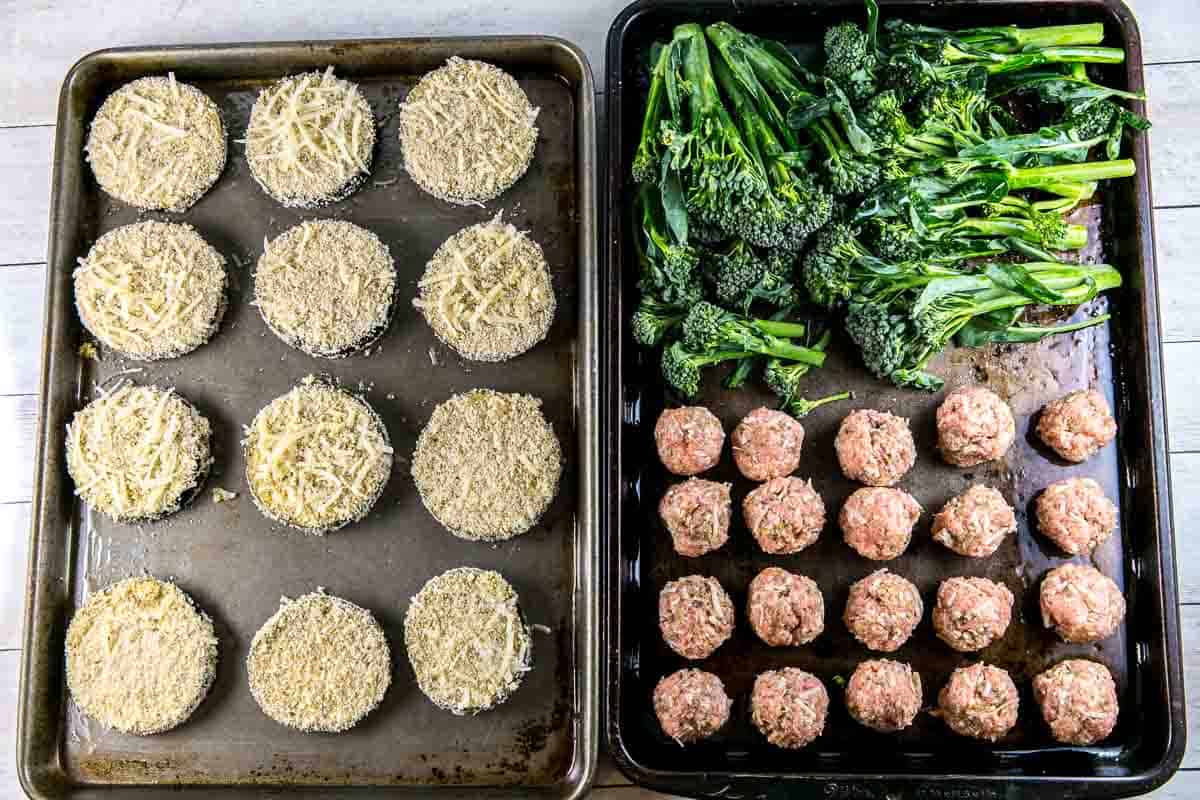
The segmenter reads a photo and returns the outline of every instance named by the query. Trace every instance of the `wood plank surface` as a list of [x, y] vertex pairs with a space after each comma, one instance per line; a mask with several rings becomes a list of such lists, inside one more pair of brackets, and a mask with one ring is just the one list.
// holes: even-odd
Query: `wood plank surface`
[[1145, 67], [1148, 115], [1153, 125], [1150, 135], [1153, 198], [1155, 207], [1195, 205], [1200, 204], [1200, 150], [1195, 146], [1200, 131], [1200, 81], [1195, 80], [1200, 64], [1174, 64]]
[[317, 0], [209, 0], [205, 2], [135, 0], [114, 3], [107, 0], [43, 0], [34, 4], [7, 0], [0, 5], [0, 125], [25, 125], [53, 123], [60, 84], [72, 64], [85, 53], [113, 46], [370, 37], [524, 34], [560, 35], [583, 48], [599, 80], [602, 71], [604, 37], [611, 22], [628, 0], [531, 0], [491, 2], [476, 0], [440, 0], [433, 2], [328, 3]]
[[1200, 272], [1200, 208], [1180, 208], [1176, 209], [1160, 209], [1155, 212], [1156, 246], [1161, 308], [1162, 335], [1165, 342], [1200, 340]]
[[50, 127], [0, 129], [0, 204], [0, 265], [19, 263], [43, 262], [46, 258], [50, 180], [54, 129]]

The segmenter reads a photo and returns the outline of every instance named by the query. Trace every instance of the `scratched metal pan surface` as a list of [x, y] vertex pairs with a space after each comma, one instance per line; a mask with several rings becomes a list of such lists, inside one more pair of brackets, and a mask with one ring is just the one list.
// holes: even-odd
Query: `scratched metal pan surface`
[[[38, 462], [20, 702], [18, 760], [22, 784], [33, 797], [173, 797], [180, 786], [196, 797], [259, 797], [275, 786], [314, 796], [408, 796], [432, 790], [445, 797], [575, 797], [585, 792], [594, 772], [598, 730], [598, 639], [599, 579], [595, 207], [594, 87], [581, 51], [557, 38], [525, 37], [346, 41], [113, 50], [87, 55], [69, 74], [62, 90], [56, 145]], [[214, 188], [185, 214], [149, 216], [189, 222], [226, 257], [231, 275], [230, 308], [212, 342], [180, 359], [137, 365], [105, 351], [98, 362], [78, 357], [84, 337], [73, 309], [70, 275], [76, 260], [103, 233], [144, 216], [101, 193], [82, 157], [88, 122], [107, 93], [130, 79], [169, 72], [203, 90], [222, 110], [229, 138], [229, 163]], [[138, 738], [107, 731], [81, 717], [66, 693], [63, 674], [64, 630], [79, 602], [110, 581], [145, 572], [174, 580], [213, 618], [220, 641], [218, 675], [210, 694], [189, 722], [166, 734]], [[562, 443], [566, 466], [558, 497], [533, 531], [493, 546], [456, 539], [433, 521], [418, 498], [409, 470], [415, 439], [439, 401], [477, 386], [536, 395]], [[397, 455], [386, 492], [365, 521], [322, 538], [281, 530], [256, 510], [247, 493], [239, 439], [258, 409], [311, 373], [329, 375], [368, 400], [385, 422]], [[87, 511], [74, 499], [62, 456], [65, 425], [75, 410], [127, 370], [126, 379], [175, 387], [213, 422], [215, 462], [210, 484], [239, 492], [238, 500], [217, 505], [208, 490], [185, 510], [157, 524], [120, 526]], [[333, 361], [310, 358], [275, 338], [252, 306], [252, 269], [265, 240], [306, 218], [350, 219], [380, 235], [397, 261], [400, 296], [395, 320], [371, 352]], [[370, 609], [384, 628], [393, 656], [393, 681], [382, 705], [355, 729], [340, 735], [307, 734], [282, 727], [262, 714], [248, 690], [244, 663], [251, 638], [285, 596], [294, 597], [319, 587]], [[511, 190], [485, 207], [449, 206], [420, 191], [403, 170], [398, 141], [398, 105], [421, 75], [454, 55], [491, 61], [512, 73], [540, 111], [536, 155], [528, 172]], [[410, 301], [427, 259], [450, 234], [501, 212], [544, 247], [559, 307], [547, 340], [507, 364], [467, 363], [439, 343]], [[402, 623], [410, 599], [430, 577], [462, 564], [499, 570], [514, 584], [534, 633], [534, 667], [507, 704], [472, 718], [437, 710], [418, 690], [404, 649]], [[281, 76], [328, 66], [361, 86], [380, 125], [375, 161], [365, 186], [346, 200], [315, 211], [287, 210], [266, 196], [249, 174], [241, 139], [257, 92]]]
[[[1085, 257], [1114, 263], [1125, 275], [1125, 285], [1088, 311], [1111, 310], [1111, 325], [1033, 345], [1007, 346], [984, 351], [951, 350], [932, 366], [953, 386], [982, 382], [1010, 402], [1017, 421], [1017, 440], [1003, 461], [967, 470], [951, 468], [937, 458], [934, 413], [943, 396], [896, 389], [872, 379], [840, 333], [826, 367], [807, 376], [807, 397], [852, 389], [854, 400], [821, 408], [802, 421], [806, 430], [799, 476], [812, 479], [828, 508], [827, 523], [817, 544], [791, 557], [763, 555], [741, 521], [740, 502], [752, 486], [735, 469], [728, 448], [709, 478], [733, 482], [734, 520], [728, 545], [698, 559], [675, 555], [655, 508], [672, 479], [657, 460], [651, 431], [662, 408], [680, 403], [662, 389], [656, 356], [636, 347], [623, 324], [636, 300], [636, 269], [627, 212], [633, 195], [628, 169], [637, 143], [646, 88], [646, 50], [681, 21], [726, 21], [797, 46], [814, 46], [827, 24], [863, 14], [859, 1], [795, 3], [752, 2], [642, 2], [625, 9], [611, 28], [606, 62], [610, 165], [607, 229], [605, 372], [609, 381], [606, 454], [609, 581], [606, 657], [606, 740], [619, 766], [635, 783], [690, 796], [875, 798], [1117, 797], [1142, 793], [1164, 782], [1178, 768], [1184, 748], [1185, 724], [1159, 343], [1159, 325], [1146, 136], [1132, 140], [1138, 177], [1106, 186], [1098, 202], [1077, 212], [1095, 242]], [[842, 416], [856, 408], [881, 408], [909, 418], [919, 452], [916, 465], [900, 484], [924, 506], [911, 548], [888, 564], [866, 561], [843, 544], [836, 514], [855, 486], [841, 475], [832, 446]], [[729, 723], [710, 740], [682, 748], [662, 733], [649, 698], [658, 679], [690, 664], [666, 648], [657, 625], [657, 597], [665, 582], [693, 573], [716, 576], [731, 595], [738, 615], [734, 635], [710, 657], [693, 665], [720, 676], [734, 702]], [[859, 662], [875, 656], [851, 637], [842, 621], [849, 585], [883, 565], [917, 583], [927, 611], [913, 638], [891, 657], [910, 663], [922, 677], [925, 707], [912, 727], [897, 735], [876, 734], [850, 720], [840, 686]], [[1132, 15], [1118, 0], [1057, 0], [918, 3], [883, 1], [883, 14], [946, 26], [1104, 21], [1108, 42], [1124, 44], [1129, 61], [1103, 75], [1104, 82], [1142, 89], [1141, 45]], [[1116, 677], [1122, 712], [1114, 734], [1095, 747], [1065, 747], [1051, 740], [1031, 695], [1031, 677], [1065, 657], [1101, 660]], [[1071, 561], [1090, 562], [1117, 581], [1128, 599], [1128, 617], [1117, 635], [1096, 645], [1065, 645], [1042, 626], [1036, 597], [1046, 570]], [[929, 712], [953, 668], [979, 659], [1009, 670], [1020, 690], [1020, 719], [1010, 735], [990, 747], [954, 735]], [[823, 735], [802, 751], [771, 747], [749, 721], [749, 696], [757, 673], [786, 666], [800, 667], [819, 676], [831, 694], [831, 711]], [[1120, 506], [1120, 530], [1090, 557], [1068, 559], [1032, 529], [1032, 501], [1049, 482], [1071, 476], [1092, 476]], [[809, 646], [771, 649], [754, 636], [744, 617], [747, 588], [755, 573], [771, 564], [815, 578], [825, 598], [825, 632]], [[1002, 639], [977, 655], [960, 656], [935, 637], [929, 616], [940, 580], [957, 575], [984, 576], [1005, 584], [1018, 597], [1013, 622]], [[1031, 435], [1037, 412], [1048, 400], [1083, 386], [1104, 393], [1119, 419], [1118, 441], [1084, 465], [1067, 465], [1051, 456]], [[977, 561], [955, 556], [930, 538], [931, 515], [975, 481], [996, 486], [1016, 509], [1020, 529], [993, 557]], [[727, 433], [753, 408], [775, 400], [758, 386], [727, 392], [713, 376], [697, 401], [715, 411]]]

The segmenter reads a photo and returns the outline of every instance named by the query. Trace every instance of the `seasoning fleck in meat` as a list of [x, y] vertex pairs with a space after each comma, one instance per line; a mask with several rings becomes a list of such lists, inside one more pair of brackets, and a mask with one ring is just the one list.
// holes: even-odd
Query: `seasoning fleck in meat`
[[944, 460], [953, 466], [968, 467], [999, 459], [1007, 452], [1015, 437], [1015, 423], [1011, 409], [998, 395], [983, 386], [961, 386], [948, 394], [936, 412], [936, 424], [938, 436], [938, 448]]
[[761, 673], [756, 679], [751, 694], [751, 717], [754, 724], [773, 746], [790, 749], [803, 748], [820, 736], [824, 729], [829, 703], [828, 691], [816, 676], [795, 667]]
[[980, 577], [954, 577], [943, 581], [938, 588], [937, 599], [932, 615], [935, 632], [950, 647], [961, 652], [974, 652], [985, 648], [1002, 637], [1010, 624], [1014, 599], [1012, 592], [1002, 584]]
[[1093, 567], [1074, 564], [1067, 564], [1050, 571], [1043, 580], [1040, 589], [1040, 607], [1045, 626], [1056, 631], [1064, 641], [1075, 643], [1088, 643], [1102, 640], [1114, 634], [1125, 616], [1126, 603], [1116, 583]]
[[1119, 712], [1117, 690], [1111, 673], [1103, 664], [1083, 659], [1069, 659], [1037, 675], [1033, 680], [1034, 696], [1053, 738], [1060, 743], [1084, 746], [1094, 744], [1108, 737], [1116, 725]]
[[906, 550], [911, 540], [912, 530], [921, 512], [921, 506], [907, 493], [900, 489], [865, 487], [854, 492], [842, 507], [839, 519], [846, 543], [862, 556], [874, 560], [888, 560], [896, 558]]
[[907, 420], [889, 413], [870, 409], [853, 411], [842, 422], [835, 440], [835, 451], [842, 470], [846, 477], [869, 486], [891, 486], [896, 484], [915, 464], [915, 446]]
[[724, 431], [718, 418], [706, 408], [696, 406], [663, 410], [655, 426], [655, 440], [659, 458], [668, 471], [676, 475], [685, 476], [696, 475], [714, 467], [719, 460], [725, 437]]
[[747, 613], [752, 629], [766, 644], [774, 646], [799, 646], [810, 642], [824, 631], [824, 601], [819, 588], [813, 580], [805, 576], [794, 574], [777, 567], [768, 567], [757, 574], [750, 584]]
[[895, 652], [909, 639], [923, 615], [923, 601], [915, 585], [906, 579], [885, 569], [881, 569], [852, 584], [843, 620], [854, 637], [871, 650], [883, 652]]
[[826, 518], [824, 503], [813, 487], [811, 481], [793, 477], [774, 478], [750, 492], [743, 501], [743, 512], [747, 526], [763, 551], [772, 554], [794, 554], [812, 545], [818, 538], [824, 526]]
[[901, 731], [911, 725], [922, 705], [922, 685], [920, 676], [907, 664], [887, 659], [862, 661], [855, 669], [846, 687], [845, 699], [848, 712], [859, 723], [876, 731], [890, 733]]
[[1019, 698], [1016, 687], [1006, 670], [980, 663], [957, 668], [939, 694], [939, 708], [937, 713], [952, 730], [960, 735], [992, 742], [999, 740], [1014, 726], [1018, 718]]
[[696, 669], [682, 669], [662, 678], [657, 684], [653, 693], [654, 709], [664, 733], [682, 746], [707, 738], [717, 732], [728, 720], [732, 701], [726, 693], [722, 681], [714, 674]]
[[1036, 514], [1039, 530], [1065, 552], [1075, 555], [1089, 552], [1109, 537], [1117, 526], [1117, 508], [1105, 495], [1099, 484], [1091, 478], [1070, 478], [1051, 484], [1036, 499]]
[[1092, 390], [1077, 390], [1048, 404], [1041, 413], [1036, 430], [1039, 438], [1065, 460], [1077, 463], [1085, 461], [1114, 439], [1117, 431], [1117, 426], [1107, 402], [1099, 392]]
[[672, 538], [674, 550], [682, 556], [695, 557], [712, 551], [722, 546], [728, 539], [728, 532], [731, 516], [730, 484], [710, 481], [698, 478], [691, 478], [669, 488], [659, 503], [659, 515]]
[[1017, 526], [1014, 510], [996, 489], [975, 483], [962, 494], [951, 499], [934, 517], [932, 527], [932, 538], [959, 555], [975, 558], [983, 558], [994, 554], [1007, 536], [1016, 532]]
[[734, 430], [731, 441], [734, 460], [741, 473], [750, 480], [759, 482], [790, 475], [799, 466], [804, 430], [801, 424], [788, 413], [761, 407], [750, 412]]
[[707, 658], [732, 635], [734, 624], [734, 608], [731, 599], [715, 578], [698, 575], [691, 575], [666, 584], [659, 595], [659, 624], [665, 642], [674, 651], [685, 658], [696, 660]]

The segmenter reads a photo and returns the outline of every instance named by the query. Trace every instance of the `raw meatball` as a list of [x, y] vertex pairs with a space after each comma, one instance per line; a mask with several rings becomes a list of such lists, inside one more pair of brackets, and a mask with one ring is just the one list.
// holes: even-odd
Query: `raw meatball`
[[906, 419], [884, 412], [868, 409], [853, 411], [842, 422], [835, 440], [835, 449], [840, 466], [846, 477], [870, 486], [891, 486], [898, 482], [911, 468], [915, 462], [915, 445]]
[[711, 736], [728, 721], [732, 701], [726, 693], [722, 681], [714, 674], [696, 669], [682, 669], [660, 679], [653, 693], [653, 702], [655, 711], [664, 733], [682, 745], [695, 742]]
[[846, 543], [864, 557], [874, 560], [891, 560], [903, 553], [911, 541], [912, 529], [922, 510], [917, 501], [901, 489], [867, 487], [855, 491], [842, 507], [839, 519]]
[[763, 551], [772, 554], [791, 554], [801, 551], [816, 541], [825, 523], [825, 506], [810, 482], [794, 477], [774, 478], [749, 493], [743, 501], [743, 510], [746, 524]]
[[1001, 458], [1012, 444], [1015, 434], [1015, 422], [1009, 406], [991, 390], [981, 386], [962, 386], [949, 393], [936, 412], [939, 451], [946, 462], [954, 466], [969, 467]]
[[692, 478], [669, 488], [659, 503], [659, 515], [671, 535], [676, 552], [684, 556], [692, 557], [699, 556], [721, 547], [728, 539], [728, 532], [731, 516], [730, 484], [715, 482], [697, 478]]
[[864, 661], [857, 666], [846, 687], [845, 700], [850, 716], [864, 726], [882, 732], [888, 733], [900, 731], [912, 724], [922, 705], [922, 686], [920, 677], [908, 664], [886, 659]]
[[761, 407], [752, 411], [741, 421], [732, 434], [732, 447], [735, 463], [742, 474], [752, 481], [764, 481], [785, 476], [795, 471], [799, 465], [801, 448], [804, 437], [804, 429], [796, 419], [781, 411]]
[[1104, 397], [1094, 390], [1078, 390], [1050, 403], [1043, 409], [1036, 428], [1039, 438], [1065, 460], [1076, 463], [1085, 461], [1115, 438], [1117, 428], [1116, 423]]
[[1125, 601], [1116, 583], [1093, 567], [1074, 564], [1067, 564], [1050, 571], [1043, 580], [1040, 590], [1040, 607], [1045, 626], [1054, 630], [1067, 642], [1088, 643], [1102, 640], [1112, 635], [1123, 620], [1126, 608]]
[[665, 641], [670, 648], [683, 657], [694, 660], [707, 658], [732, 635], [734, 624], [734, 609], [731, 599], [715, 578], [696, 575], [691, 575], [666, 584], [659, 596], [659, 624]]
[[719, 419], [705, 407], [694, 406], [664, 410], [658, 419], [655, 429], [655, 440], [659, 457], [664, 466], [675, 475], [692, 476], [708, 470], [718, 463], [723, 446], [725, 435]]
[[980, 663], [957, 668], [939, 694], [939, 715], [953, 731], [962, 735], [993, 742], [1004, 736], [1015, 724], [1018, 717], [1019, 699], [1017, 689], [1008, 673], [1003, 669]]
[[824, 630], [824, 604], [822, 595], [816, 583], [807, 577], [791, 573], [777, 567], [768, 567], [760, 572], [750, 583], [747, 612], [752, 629], [767, 645], [778, 646], [802, 645], [810, 642]]
[[1094, 744], [1107, 737], [1115, 726], [1118, 715], [1118, 701], [1115, 683], [1109, 670], [1099, 663], [1081, 659], [1072, 659], [1060, 663], [1033, 678], [1034, 695], [1054, 739], [1065, 744], [1084, 745]]
[[972, 486], [964, 493], [951, 499], [933, 519], [932, 538], [958, 554], [969, 557], [982, 558], [994, 554], [1006, 536], [1016, 532], [1017, 526], [1014, 511], [999, 491], [993, 488], [978, 484]]
[[936, 603], [932, 616], [935, 632], [949, 646], [961, 652], [973, 652], [985, 648], [1004, 635], [1010, 623], [1014, 598], [1012, 592], [1003, 585], [985, 578], [973, 577], [955, 577], [943, 581], [939, 586]]
[[923, 615], [923, 604], [919, 591], [910, 581], [885, 569], [880, 569], [850, 586], [848, 602], [844, 614], [844, 622], [854, 637], [871, 650], [893, 653], [908, 640]]
[[1099, 484], [1091, 478], [1071, 478], [1050, 484], [1036, 500], [1036, 513], [1039, 530], [1065, 552], [1075, 555], [1089, 552], [1109, 537], [1117, 525], [1117, 508], [1105, 495]]
[[809, 744], [823, 732], [829, 704], [829, 696], [822, 682], [812, 674], [796, 668], [784, 668], [779, 670], [764, 672], [756, 678], [751, 697], [751, 719], [772, 745], [796, 750]]

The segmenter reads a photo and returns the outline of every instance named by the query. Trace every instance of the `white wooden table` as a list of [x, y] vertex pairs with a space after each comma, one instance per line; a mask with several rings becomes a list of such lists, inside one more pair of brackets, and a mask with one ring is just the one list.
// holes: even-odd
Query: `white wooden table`
[[[365, 0], [343, 3], [320, 0], [140, 0], [0, 0], [0, 459], [0, 714], [0, 798], [21, 797], [14, 766], [15, 707], [32, 476], [32, 459], [43, 296], [53, 124], [60, 81], [72, 63], [87, 52], [108, 46], [290, 39], [505, 33], [545, 33], [563, 36], [584, 48], [602, 88], [604, 39], [609, 24], [626, 0]], [[1200, 7], [1195, 0], [1128, 0], [1136, 9], [1143, 34], [1152, 120], [1153, 177], [1167, 375], [1169, 424], [1185, 652], [1185, 676], [1192, 705], [1188, 753], [1179, 776], [1151, 796], [1157, 800], [1200, 799], [1200, 623], [1200, 540], [1191, 540], [1190, 524], [1200, 517], [1200, 340]], [[603, 755], [594, 797], [630, 800], [655, 796], [631, 786]]]

